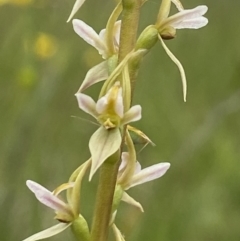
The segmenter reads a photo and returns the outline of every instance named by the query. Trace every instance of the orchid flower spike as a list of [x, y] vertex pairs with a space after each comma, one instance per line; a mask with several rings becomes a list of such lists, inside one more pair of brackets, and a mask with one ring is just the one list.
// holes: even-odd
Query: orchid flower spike
[[[33, 181], [29, 180], [26, 183], [27, 187], [34, 193], [36, 197], [41, 203], [50, 208], [54, 210], [56, 214], [55, 219], [57, 219], [60, 223], [50, 228], [44, 230], [31, 236], [23, 241], [34, 241], [43, 239], [51, 237], [63, 231], [72, 225], [74, 233], [76, 225], [79, 230], [83, 231], [81, 235], [83, 236], [83, 241], [89, 236], [88, 226], [84, 218], [79, 213], [79, 191], [81, 184], [82, 179], [87, 169], [90, 164], [90, 161], [88, 161], [83, 164], [79, 167], [77, 174], [73, 180], [74, 182], [65, 183], [60, 186], [52, 192], [47, 189], [39, 184]], [[71, 190], [70, 194], [68, 198], [68, 203], [66, 203], [57, 196], [64, 190]]]
[[[159, 34], [158, 36], [161, 43], [164, 49], [173, 62], [176, 64], [180, 72], [182, 81], [184, 101], [186, 101], [187, 87], [186, 77], [184, 69], [180, 62], [173, 54], [164, 43], [163, 39], [171, 39], [175, 37], [176, 33], [176, 29], [182, 29], [186, 28], [191, 29], [198, 29], [203, 27], [207, 25], [208, 19], [202, 16], [208, 11], [208, 7], [204, 5], [198, 6], [196, 8], [190, 9], [185, 10], [182, 6], [180, 0], [163, 0], [160, 8], [157, 20], [156, 25], [155, 25], [158, 30]], [[175, 4], [179, 12], [171, 16], [169, 16], [170, 9], [172, 1]]]

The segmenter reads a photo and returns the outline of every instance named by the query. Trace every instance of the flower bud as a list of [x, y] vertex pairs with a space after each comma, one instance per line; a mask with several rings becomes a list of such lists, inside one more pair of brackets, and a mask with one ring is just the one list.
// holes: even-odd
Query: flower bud
[[170, 26], [167, 26], [167, 27], [163, 29], [160, 33], [162, 39], [167, 40], [169, 40], [175, 38], [176, 34], [176, 29]]
[[140, 49], [145, 49], [149, 50], [150, 49], [155, 45], [158, 40], [158, 31], [154, 25], [151, 25], [149, 26], [143, 30], [143, 31], [140, 35], [137, 41], [135, 49], [137, 50]]

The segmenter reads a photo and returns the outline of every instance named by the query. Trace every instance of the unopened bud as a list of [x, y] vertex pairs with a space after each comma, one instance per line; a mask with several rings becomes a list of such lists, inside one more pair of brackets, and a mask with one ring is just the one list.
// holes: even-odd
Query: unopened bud
[[162, 39], [167, 40], [169, 40], [175, 38], [176, 34], [176, 29], [170, 26], [169, 26], [165, 28], [160, 32], [160, 34]]
[[145, 49], [149, 50], [150, 49], [155, 45], [158, 40], [158, 31], [154, 25], [151, 25], [149, 26], [143, 30], [143, 31], [140, 35], [137, 41], [135, 49], [137, 50], [140, 49]]

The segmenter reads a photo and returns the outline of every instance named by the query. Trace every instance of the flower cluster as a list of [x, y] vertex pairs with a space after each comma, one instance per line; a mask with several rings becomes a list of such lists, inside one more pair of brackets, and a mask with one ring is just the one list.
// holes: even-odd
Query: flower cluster
[[[90, 169], [89, 182], [101, 166], [108, 164], [115, 166], [116, 174], [113, 185], [115, 190], [111, 208], [111, 219], [107, 223], [113, 230], [117, 241], [125, 241], [120, 231], [115, 224], [115, 218], [120, 202], [123, 201], [135, 206], [143, 212], [143, 208], [141, 204], [130, 196], [126, 191], [133, 187], [159, 178], [164, 175], [171, 165], [167, 162], [159, 163], [142, 169], [140, 164], [137, 160], [136, 150], [130, 132], [134, 132], [147, 143], [153, 143], [143, 132], [128, 124], [140, 120], [142, 116], [142, 109], [140, 105], [132, 105], [133, 80], [136, 76], [141, 62], [143, 58], [159, 40], [165, 51], [179, 69], [181, 76], [183, 88], [184, 101], [186, 101], [187, 86], [184, 68], [176, 57], [169, 50], [164, 41], [175, 38], [177, 29], [189, 28], [197, 29], [206, 25], [209, 21], [203, 16], [207, 11], [207, 6], [199, 6], [193, 9], [185, 10], [179, 0], [162, 0], [156, 23], [145, 28], [139, 36], [133, 48], [120, 59], [121, 44], [120, 39], [122, 22], [119, 18], [123, 8], [120, 0], [108, 20], [106, 27], [97, 34], [94, 29], [81, 20], [76, 19], [72, 21], [74, 31], [86, 42], [95, 48], [104, 60], [89, 70], [75, 95], [80, 109], [90, 115], [97, 120], [99, 127], [92, 135], [89, 141], [90, 159], [77, 168], [70, 177], [68, 182], [61, 185], [52, 192], [32, 181], [27, 181], [27, 186], [41, 203], [53, 209], [57, 213], [55, 217], [60, 223], [28, 238], [23, 241], [32, 241], [47, 238], [57, 234], [71, 226], [73, 232], [78, 240], [90, 241], [90, 233], [87, 222], [80, 213], [80, 193], [82, 180], [88, 168]], [[98, 98], [94, 98], [82, 92], [100, 81], [104, 81]], [[77, 0], [69, 17], [69, 22], [86, 0]], [[178, 12], [170, 17], [169, 15], [172, 2], [176, 7]], [[65, 203], [58, 196], [65, 189], [67, 193]]]

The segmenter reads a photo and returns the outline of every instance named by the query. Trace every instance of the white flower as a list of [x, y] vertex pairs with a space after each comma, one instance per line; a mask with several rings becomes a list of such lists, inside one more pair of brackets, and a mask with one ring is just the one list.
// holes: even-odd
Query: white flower
[[[146, 168], [142, 169], [140, 164], [137, 160], [133, 164], [129, 157], [129, 153], [123, 151], [122, 156], [122, 161], [119, 170], [117, 183], [121, 186], [124, 191], [122, 198], [122, 201], [124, 201], [128, 203], [137, 207], [143, 212], [143, 209], [140, 203], [136, 201], [125, 192], [127, 190], [133, 187], [162, 177], [170, 167], [170, 163], [160, 163], [150, 166]], [[123, 178], [124, 174], [124, 172], [127, 172], [127, 169], [131, 168], [132, 165], [135, 165], [134, 172], [130, 176]]]
[[208, 11], [208, 7], [204, 5], [191, 9], [184, 10], [179, 0], [172, 0], [172, 1], [176, 6], [178, 8], [179, 12], [169, 17], [168, 15], [170, 10], [171, 0], [164, 0], [162, 4], [159, 14], [158, 19], [156, 26], [159, 32], [158, 36], [164, 49], [173, 62], [176, 64], [180, 72], [182, 81], [184, 101], [186, 101], [187, 87], [186, 77], [184, 69], [180, 62], [173, 54], [164, 43], [163, 39], [169, 39], [174, 38], [176, 33], [176, 29], [182, 29], [186, 28], [191, 29], [198, 29], [203, 27], [208, 24], [208, 19], [202, 16]]
[[106, 95], [100, 98], [96, 103], [90, 96], [80, 93], [76, 93], [75, 95], [77, 98], [78, 104], [80, 109], [91, 115], [95, 118], [107, 129], [115, 128], [128, 123], [138, 121], [141, 117], [141, 106], [139, 105], [132, 106], [129, 110], [125, 111], [124, 109], [122, 93], [122, 89], [120, 86], [119, 82], [116, 82], [114, 86], [108, 91]]
[[[61, 222], [60, 223], [33, 235], [22, 241], [34, 241], [43, 239], [51, 237], [63, 231], [67, 228], [72, 225], [77, 225], [79, 230], [83, 231], [81, 235], [90, 235], [89, 233], [87, 224], [85, 220], [79, 212], [80, 191], [82, 179], [86, 171], [90, 164], [90, 159], [84, 163], [74, 172], [70, 178], [68, 183], [63, 184], [56, 189], [52, 192], [47, 189], [39, 184], [33, 181], [29, 180], [26, 183], [27, 187], [34, 193], [36, 197], [41, 203], [54, 210], [56, 214], [55, 219]], [[63, 190], [67, 190], [67, 203], [63, 202], [58, 196]]]
[[114, 26], [113, 34], [111, 41], [114, 47], [113, 52], [112, 51], [108, 43], [106, 33], [106, 29], [102, 29], [99, 34], [96, 33], [93, 28], [88, 25], [84, 22], [81, 20], [75, 19], [72, 21], [74, 30], [84, 41], [93, 46], [96, 50], [98, 50], [99, 54], [102, 55], [103, 59], [105, 59], [109, 57], [118, 52], [119, 44], [121, 21], [117, 21]]
[[207, 6], [203, 5], [201, 6], [197, 6], [196, 8], [183, 10], [165, 19], [160, 23], [159, 24], [159, 29], [160, 31], [169, 26], [170, 26], [176, 29], [186, 29], [184, 28], [193, 29], [198, 29], [203, 27], [207, 25], [208, 21], [209, 20], [205, 17], [202, 16], [207, 12], [208, 8]]
[[105, 160], [117, 151], [120, 147], [122, 140], [122, 136], [120, 132], [120, 127], [131, 122], [137, 121], [141, 119], [141, 105], [136, 105], [125, 111], [124, 108], [122, 93], [122, 89], [119, 82], [116, 82], [115, 85], [110, 88], [106, 95], [100, 98], [96, 103], [90, 96], [80, 93], [75, 94], [78, 102], [79, 108], [96, 118], [101, 125], [101, 126], [91, 137], [89, 143], [89, 147], [91, 154], [92, 162], [89, 179], [90, 180], [99, 167], [102, 165]]
[[[107, 35], [106, 33], [106, 29], [102, 29], [98, 35], [93, 28], [88, 25], [84, 22], [75, 18], [72, 22], [74, 30], [81, 38], [96, 49], [102, 57], [103, 59], [107, 59], [110, 57], [118, 53], [120, 35], [121, 21], [115, 22], [112, 32]], [[106, 60], [91, 68], [87, 73], [78, 91], [81, 92], [86, 89], [90, 86], [101, 81], [106, 80], [109, 76], [108, 69], [107, 60]]]
[[[53, 193], [34, 181], [28, 180], [26, 183], [29, 189], [34, 193], [36, 197], [40, 202], [54, 210], [56, 213], [56, 219], [57, 219], [62, 222], [50, 228], [44, 230], [31, 236], [23, 241], [32, 241], [44, 239], [55, 235], [63, 231], [71, 225], [74, 218], [74, 215], [71, 209], [68, 204], [65, 203], [55, 195]], [[71, 187], [70, 185], [69, 188]]]

